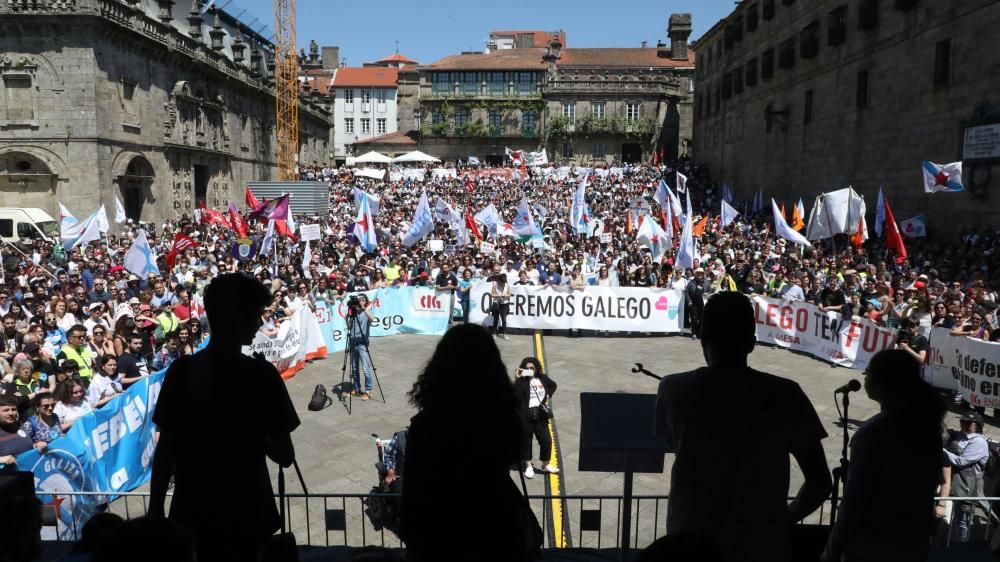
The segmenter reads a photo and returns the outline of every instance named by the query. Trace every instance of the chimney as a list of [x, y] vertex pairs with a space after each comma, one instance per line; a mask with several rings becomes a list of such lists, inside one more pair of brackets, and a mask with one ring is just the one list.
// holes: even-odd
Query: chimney
[[672, 14], [669, 19], [668, 30], [668, 34], [671, 44], [671, 60], [688, 60], [688, 39], [692, 31], [692, 18], [690, 13], [684, 14]]
[[645, 49], [646, 47], [647, 49], [647, 41], [642, 41], [641, 44], [641, 48]]
[[339, 54], [339, 46], [323, 46], [321, 50], [322, 54], [322, 68], [325, 70], [334, 70], [338, 68], [340, 59]]

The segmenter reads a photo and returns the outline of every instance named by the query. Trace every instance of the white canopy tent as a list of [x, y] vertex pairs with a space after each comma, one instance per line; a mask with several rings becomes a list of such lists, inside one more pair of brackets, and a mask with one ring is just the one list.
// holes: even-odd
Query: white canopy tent
[[415, 150], [392, 159], [392, 161], [396, 163], [419, 162], [440, 162], [440, 159], [424, 153], [418, 150]]
[[[832, 237], [837, 234], [843, 234], [854, 235], [859, 229], [859, 223], [864, 222], [866, 207], [863, 197], [851, 188], [846, 188], [840, 190], [824, 193], [817, 197], [810, 214], [806, 234], [806, 238], [810, 240], [818, 240]], [[866, 225], [861, 228], [865, 241], [868, 237]]]
[[392, 163], [392, 159], [390, 157], [375, 151], [371, 151], [354, 159], [355, 164], [388, 164]]

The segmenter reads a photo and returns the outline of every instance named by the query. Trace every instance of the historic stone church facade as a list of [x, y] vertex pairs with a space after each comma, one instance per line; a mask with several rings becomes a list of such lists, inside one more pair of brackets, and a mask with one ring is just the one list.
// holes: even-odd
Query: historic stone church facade
[[[205, 10], [201, 2], [162, 0], [9, 0], [0, 5], [0, 206], [41, 207], [56, 216], [59, 201], [76, 214], [87, 214], [102, 203], [113, 211], [115, 196], [123, 199], [129, 219], [158, 222], [192, 213], [200, 200], [217, 209], [242, 200], [245, 182], [275, 178], [274, 99], [271, 77], [272, 47], [263, 35], [221, 10]], [[329, 160], [332, 123], [326, 110], [304, 103], [300, 108], [300, 163], [320, 163]]]

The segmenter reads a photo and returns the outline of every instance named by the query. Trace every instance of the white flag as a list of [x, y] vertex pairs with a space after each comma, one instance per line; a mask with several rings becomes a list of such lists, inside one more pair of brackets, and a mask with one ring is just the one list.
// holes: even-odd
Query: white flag
[[495, 206], [492, 203], [475, 215], [474, 219], [487, 227], [491, 237], [496, 239], [498, 235], [498, 227], [502, 221], [502, 220]]
[[109, 219], [107, 214], [105, 205], [103, 203], [98, 210], [98, 217], [99, 225], [98, 223], [99, 230], [102, 234], [107, 233], [110, 229], [109, 223]]
[[775, 227], [775, 231], [776, 235], [781, 237], [794, 243], [800, 244], [811, 247], [809, 240], [803, 235], [789, 226], [782, 215], [779, 207], [772, 197], [772, 205]]
[[270, 253], [273, 242], [275, 227], [275, 219], [269, 219], [267, 229], [264, 237], [261, 243], [259, 254], [265, 256]]
[[74, 238], [66, 239], [65, 235], [61, 235], [63, 240], [66, 251], [70, 251], [77, 246], [84, 246], [91, 241], [100, 240], [101, 235], [100, 226], [100, 222], [97, 211], [82, 223], [79, 223], [79, 234]]
[[433, 218], [425, 190], [423, 191], [417, 206], [414, 212], [414, 216], [408, 229], [402, 238], [402, 244], [410, 248], [432, 231], [434, 227]]
[[156, 256], [149, 244], [144, 230], [140, 230], [132, 244], [126, 252], [124, 257], [123, 268], [144, 280], [149, 272], [158, 275], [160, 272], [156, 264]]
[[726, 200], [722, 200], [721, 205], [721, 226], [724, 228], [728, 226], [739, 214]]
[[687, 189], [687, 184], [688, 177], [682, 174], [678, 171], [676, 174], [676, 189], [678, 193], [686, 193]]
[[695, 252], [693, 236], [693, 220], [689, 192], [687, 195], [687, 215], [685, 219], [675, 263], [676, 266], [685, 269], [692, 268]]
[[301, 266], [303, 273], [304, 277], [308, 279], [312, 279], [312, 276], [309, 270], [309, 266], [312, 260], [312, 254], [311, 250], [310, 241], [307, 240], [303, 256], [303, 260]]
[[127, 219], [126, 212], [122, 202], [116, 195], [115, 197], [116, 209], [116, 213], [115, 222], [118, 224], [125, 222]]
[[585, 192], [588, 180], [588, 176], [585, 175], [581, 181], [572, 200], [570, 221], [572, 226], [577, 234], [587, 234], [587, 224], [590, 220], [586, 201]]

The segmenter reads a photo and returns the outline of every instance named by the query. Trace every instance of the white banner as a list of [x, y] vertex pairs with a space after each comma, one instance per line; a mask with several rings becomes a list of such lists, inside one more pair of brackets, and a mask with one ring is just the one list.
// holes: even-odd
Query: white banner
[[810, 303], [761, 297], [753, 297], [757, 327], [757, 341], [808, 353], [820, 359], [846, 367], [863, 370], [873, 355], [879, 351], [894, 347], [896, 331], [880, 327], [866, 318], [844, 319], [839, 313], [833, 312], [824, 313]]
[[433, 179], [440, 179], [457, 178], [457, 170], [453, 168], [435, 168], [431, 170]]
[[381, 180], [384, 179], [386, 171], [370, 168], [363, 168], [354, 172], [355, 177], [364, 177]]
[[[660, 289], [617, 287], [587, 287], [582, 290], [572, 290], [567, 287], [511, 286], [512, 294], [507, 322], [511, 328], [542, 329], [579, 329], [628, 332], [675, 333], [681, 331], [684, 319], [683, 293], [673, 289]], [[490, 291], [493, 283], [482, 282], [473, 286], [471, 294], [470, 322], [488, 326], [492, 324]]]
[[937, 387], [958, 391], [973, 407], [1000, 408], [1000, 347], [1000, 343], [994, 343], [962, 336], [951, 336], [948, 329], [940, 328], [933, 328], [931, 336], [927, 367], [925, 371], [930, 383]]
[[281, 324], [278, 334], [272, 338], [259, 331], [250, 347], [250, 351], [260, 353], [279, 370], [283, 378], [288, 379], [304, 367], [306, 361], [310, 359], [326, 357], [327, 353], [325, 341], [317, 319], [308, 307], [303, 307]]

